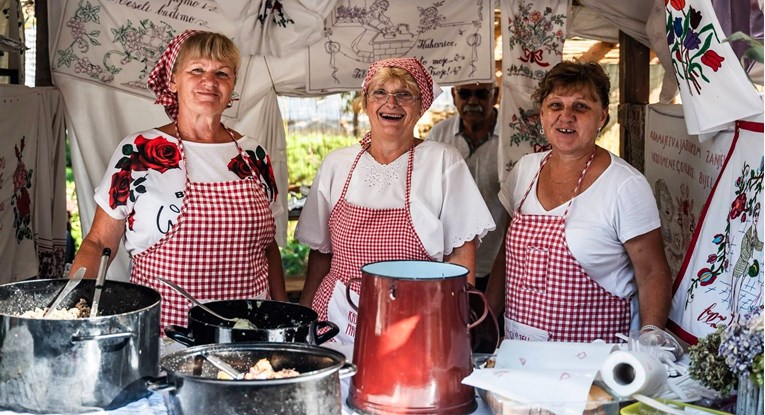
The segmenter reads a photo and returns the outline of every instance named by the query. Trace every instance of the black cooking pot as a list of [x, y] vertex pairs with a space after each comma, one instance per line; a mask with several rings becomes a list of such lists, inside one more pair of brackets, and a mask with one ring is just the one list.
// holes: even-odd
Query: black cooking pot
[[[298, 343], [232, 343], [195, 346], [163, 356], [160, 363], [168, 376], [154, 380], [150, 387], [154, 390], [169, 391], [170, 413], [182, 415], [209, 414], [268, 415], [287, 414], [291, 415], [310, 414], [341, 414], [342, 406], [339, 378], [355, 374], [355, 365], [345, 363], [344, 355], [331, 349]], [[298, 377], [264, 380], [217, 380], [218, 369], [204, 359], [198, 358], [202, 354], [214, 355], [239, 371], [244, 373], [260, 359], [268, 358], [275, 371], [288, 368], [294, 369], [300, 373]]]
[[[116, 408], [145, 396], [149, 393], [144, 379], [159, 375], [159, 330], [160, 294], [152, 289], [144, 286], [114, 281], [105, 282], [99, 305], [98, 317], [66, 320], [23, 318], [16, 315], [25, 311], [46, 307], [66, 283], [67, 279], [23, 281], [0, 286], [0, 407], [20, 412], [55, 413], [76, 413], [92, 411], [96, 408]], [[91, 305], [95, 287], [95, 280], [82, 280], [60, 307], [71, 308], [82, 297]]]
[[317, 321], [319, 315], [313, 310], [298, 304], [268, 300], [240, 299], [238, 300], [225, 300], [206, 302], [205, 305], [215, 312], [225, 317], [236, 318], [247, 318], [257, 326], [257, 330], [232, 327], [233, 323], [219, 319], [198, 306], [194, 306], [189, 311], [188, 318], [189, 326], [168, 325], [165, 329], [165, 334], [177, 342], [187, 346], [217, 343], [262, 342], [304, 343], [319, 345], [335, 336], [339, 331], [337, 325], [329, 321]]

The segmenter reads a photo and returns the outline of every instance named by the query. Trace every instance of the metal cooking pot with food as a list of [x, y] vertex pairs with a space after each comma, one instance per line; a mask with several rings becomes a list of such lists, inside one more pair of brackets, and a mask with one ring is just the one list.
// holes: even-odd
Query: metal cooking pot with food
[[258, 329], [237, 328], [233, 323], [221, 320], [198, 306], [191, 307], [188, 316], [188, 327], [170, 325], [165, 328], [165, 335], [180, 343], [189, 346], [215, 343], [264, 342], [306, 343], [314, 345], [319, 345], [335, 336], [339, 330], [336, 324], [329, 321], [318, 321], [318, 314], [310, 308], [298, 304], [269, 300], [246, 299], [204, 302], [204, 306], [225, 317], [249, 319]]
[[[355, 374], [355, 366], [346, 363], [344, 355], [331, 349], [298, 343], [232, 343], [195, 346], [163, 356], [160, 365], [168, 373], [164, 383], [157, 381], [151, 387], [156, 390], [169, 391], [172, 413], [181, 415], [210, 414], [264, 415], [341, 414], [342, 409], [340, 378]], [[217, 379], [219, 369], [200, 356], [205, 354], [214, 356], [241, 372], [246, 372], [261, 359], [268, 359], [274, 370], [293, 369], [300, 373], [297, 377], [278, 379], [246, 380], [231, 380]]]
[[[78, 413], [91, 411], [97, 408], [116, 408], [149, 394], [144, 378], [155, 377], [159, 374], [159, 332], [160, 294], [149, 287], [114, 281], [106, 281], [101, 296], [98, 316], [90, 318], [59, 320], [18, 317], [25, 311], [46, 307], [66, 283], [67, 279], [23, 281], [0, 286], [0, 407], [21, 412], [54, 413]], [[91, 305], [95, 288], [95, 280], [83, 280], [66, 299], [61, 308], [70, 308], [83, 297]]]

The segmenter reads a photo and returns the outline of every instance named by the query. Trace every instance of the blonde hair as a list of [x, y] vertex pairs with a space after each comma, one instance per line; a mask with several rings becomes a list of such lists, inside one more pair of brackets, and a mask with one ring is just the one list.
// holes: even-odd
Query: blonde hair
[[392, 80], [397, 80], [404, 84], [409, 91], [419, 96], [421, 92], [417, 83], [413, 76], [405, 69], [397, 67], [380, 67], [367, 84], [367, 88], [363, 90], [361, 96], [356, 99], [353, 104], [355, 110], [366, 110], [366, 103], [369, 90], [369, 85], [380, 85]]
[[179, 62], [190, 59], [211, 59], [230, 64], [237, 75], [240, 63], [240, 52], [236, 45], [227, 37], [221, 34], [212, 32], [199, 32], [190, 36], [182, 45], [179, 52], [172, 71], [174, 74], [178, 66]]

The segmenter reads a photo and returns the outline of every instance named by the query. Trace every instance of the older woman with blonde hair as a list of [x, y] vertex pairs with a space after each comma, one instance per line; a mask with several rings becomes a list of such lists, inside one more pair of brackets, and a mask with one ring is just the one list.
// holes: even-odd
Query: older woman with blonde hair
[[361, 267], [368, 263], [387, 260], [422, 260], [445, 261], [465, 266], [469, 271], [468, 281], [475, 283], [475, 246], [484, 235], [495, 227], [490, 214], [462, 157], [452, 146], [414, 137], [415, 124], [434, 101], [434, 91], [432, 78], [418, 60], [411, 58], [395, 58], [375, 62], [369, 68], [363, 83], [361, 98], [363, 107], [372, 127], [359, 144], [332, 152], [324, 160], [315, 178], [296, 230], [296, 237], [310, 247], [308, 271], [300, 302], [315, 309], [322, 318], [340, 325], [340, 334], [333, 339], [342, 343], [353, 343], [354, 312], [346, 298], [346, 285], [358, 295], [360, 283], [351, 279], [361, 276]]
[[202, 301], [247, 298], [287, 299], [279, 249], [275, 241], [275, 217], [282, 213], [270, 160], [262, 144], [223, 125], [222, 114], [230, 104], [240, 62], [239, 51], [230, 39], [220, 34], [200, 31], [185, 31], [171, 41], [150, 75], [148, 85], [157, 97], [156, 103], [164, 106], [171, 122], [160, 127], [128, 135], [117, 147], [95, 196], [98, 206], [92, 227], [76, 255], [73, 268], [86, 267], [89, 278], [95, 276], [103, 248], [116, 252], [122, 236], [132, 261], [130, 282], [151, 286], [162, 294], [161, 325], [186, 324], [190, 302], [155, 278], [162, 277], [174, 282]]

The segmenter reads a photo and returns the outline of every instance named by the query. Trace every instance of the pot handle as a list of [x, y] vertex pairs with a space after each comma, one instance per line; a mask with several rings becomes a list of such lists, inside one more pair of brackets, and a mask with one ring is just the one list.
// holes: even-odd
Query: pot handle
[[194, 337], [190, 335], [189, 328], [171, 324], [165, 327], [164, 332], [166, 336], [179, 343], [187, 347], [190, 347], [196, 345]]
[[354, 277], [356, 278], [351, 278], [346, 286], [346, 297], [349, 304], [357, 313], [359, 311], [358, 306], [354, 304], [351, 298], [351, 283], [357, 280], [360, 281], [363, 279], [359, 277]]
[[125, 332], [121, 333], [113, 333], [93, 335], [73, 335], [71, 339], [72, 342], [93, 341], [123, 339], [132, 337], [136, 337], [136, 334], [132, 332]]
[[476, 326], [480, 323], [486, 318], [489, 313], [490, 308], [489, 307], [488, 302], [483, 292], [473, 287], [469, 287], [466, 294], [470, 295], [471, 294], [480, 296], [484, 304], [484, 310], [481, 316], [474, 322], [468, 325], [468, 330], [469, 330]]
[[155, 377], [157, 378], [152, 377], [146, 378], [146, 387], [149, 391], [156, 392], [167, 392], [176, 390], [176, 386], [168, 381], [168, 376]]
[[[315, 345], [319, 345], [329, 340], [339, 333], [339, 327], [334, 323], [330, 321], [317, 321], [313, 326], [313, 331], [312, 336], [315, 341]], [[325, 328], [330, 328], [325, 332], [319, 335], [319, 331]]]
[[349, 362], [345, 362], [343, 366], [339, 369], [339, 378], [342, 379], [347, 377], [352, 376], [357, 372], [357, 368], [355, 364]]

